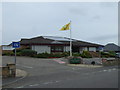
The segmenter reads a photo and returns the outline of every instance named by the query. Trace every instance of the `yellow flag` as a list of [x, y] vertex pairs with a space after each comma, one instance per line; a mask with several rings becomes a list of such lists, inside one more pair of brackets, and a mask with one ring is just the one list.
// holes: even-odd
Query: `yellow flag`
[[59, 30], [63, 31], [66, 30], [70, 30], [70, 23], [69, 23], [65, 25]]

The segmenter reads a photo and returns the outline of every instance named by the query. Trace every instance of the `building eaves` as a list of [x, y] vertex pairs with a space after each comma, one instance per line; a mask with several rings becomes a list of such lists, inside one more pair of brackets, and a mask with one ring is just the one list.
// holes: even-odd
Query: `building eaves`
[[[48, 35], [46, 39], [44, 36], [39, 36], [37, 37], [36, 37], [28, 39], [21, 39], [20, 43], [22, 44], [62, 44], [66, 45], [64, 44], [69, 45], [70, 43], [70, 38], [63, 37], [59, 37], [59, 38], [63, 38], [67, 40], [68, 41], [62, 40], [55, 40], [51, 38], [50, 39]], [[72, 43], [73, 45], [82, 46], [95, 46], [96, 47], [101, 46], [105, 47], [102, 45], [96, 44], [87, 42], [74, 39], [72, 39]], [[51, 35], [50, 37], [52, 37]], [[54, 37], [55, 39], [55, 36]], [[57, 43], [55, 43], [55, 42], [56, 42]]]

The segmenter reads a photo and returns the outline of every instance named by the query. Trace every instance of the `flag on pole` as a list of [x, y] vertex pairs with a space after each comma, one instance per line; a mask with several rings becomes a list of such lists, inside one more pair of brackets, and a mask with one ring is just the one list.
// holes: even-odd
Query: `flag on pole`
[[65, 25], [60, 29], [60, 31], [69, 30], [70, 30], [70, 23], [69, 23]]
[[69, 23], [63, 26], [60, 30], [60, 31], [69, 30], [70, 30], [70, 56], [72, 56], [72, 41], [71, 37], [72, 39], [71, 27], [71, 20]]

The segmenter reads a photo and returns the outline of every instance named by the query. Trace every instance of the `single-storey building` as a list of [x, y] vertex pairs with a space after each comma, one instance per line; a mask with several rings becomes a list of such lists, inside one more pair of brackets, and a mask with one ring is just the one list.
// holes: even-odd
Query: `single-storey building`
[[104, 52], [108, 52], [111, 51], [116, 52], [116, 56], [120, 58], [120, 46], [117, 45], [113, 43], [108, 43], [110, 44], [105, 45], [104, 49], [103, 47]]
[[[20, 41], [21, 47], [26, 47], [24, 46], [28, 47], [33, 50], [37, 51], [37, 53], [41, 53], [48, 52], [46, 53], [58, 52], [69, 52], [70, 50], [70, 38], [63, 37], [49, 36], [38, 36], [40, 37], [36, 37], [28, 39], [21, 39]], [[82, 53], [82, 51], [90, 51], [97, 52], [99, 49], [99, 47], [104, 47], [103, 45], [92, 43], [87, 42], [73, 39], [71, 39], [72, 41], [72, 52], [75, 52]]]
[[3, 45], [1, 46], [2, 50], [6, 50], [7, 51], [15, 49], [13, 47], [12, 49], [12, 45]]
[[105, 52], [113, 51], [117, 53], [120, 53], [120, 46], [117, 45], [113, 43], [108, 43], [110, 44], [105, 45], [105, 47], [103, 48]]
[[0, 46], [0, 48], [2, 52], [2, 53], [7, 52], [11, 52], [14, 48], [13, 49], [12, 45], [4, 45]]

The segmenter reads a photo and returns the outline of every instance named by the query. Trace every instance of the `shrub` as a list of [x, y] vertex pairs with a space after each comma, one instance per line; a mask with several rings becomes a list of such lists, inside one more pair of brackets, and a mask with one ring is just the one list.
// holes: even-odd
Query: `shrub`
[[112, 51], [108, 52], [101, 52], [101, 56], [104, 57], [108, 58], [109, 57], [115, 57], [116, 55], [116, 53]]
[[113, 51], [109, 51], [110, 58], [111, 57], [115, 57], [116, 55], [117, 54]]
[[52, 58], [53, 57], [59, 58], [64, 56], [61, 54], [51, 54]]
[[[16, 52], [20, 52], [25, 49], [16, 49]], [[13, 49], [14, 54], [15, 53], [15, 49]]]
[[4, 55], [8, 56], [12, 56], [16, 55], [12, 52], [6, 52], [2, 53], [3, 57]]
[[40, 54], [35, 55], [35, 57], [40, 58], [47, 58], [51, 55], [47, 53], [38, 53]]
[[40, 53], [36, 55], [35, 56], [35, 57], [40, 58], [58, 58], [63, 57], [63, 54], [57, 53], [50, 53], [52, 54], [46, 53]]
[[37, 52], [29, 49], [24, 49], [20, 51], [22, 52], [18, 53], [23, 56], [34, 56], [38, 53]]
[[103, 57], [108, 58], [109, 56], [108, 52], [101, 52], [101, 57]]
[[73, 56], [81, 56], [81, 54], [79, 53], [73, 53]]
[[70, 55], [70, 52], [63, 52], [62, 55], [64, 57], [66, 57]]
[[91, 53], [90, 55], [89, 51], [83, 51], [83, 53], [79, 55], [83, 58], [92, 58]]
[[21, 53], [22, 52], [16, 52], [17, 57], [18, 56], [22, 56]]

